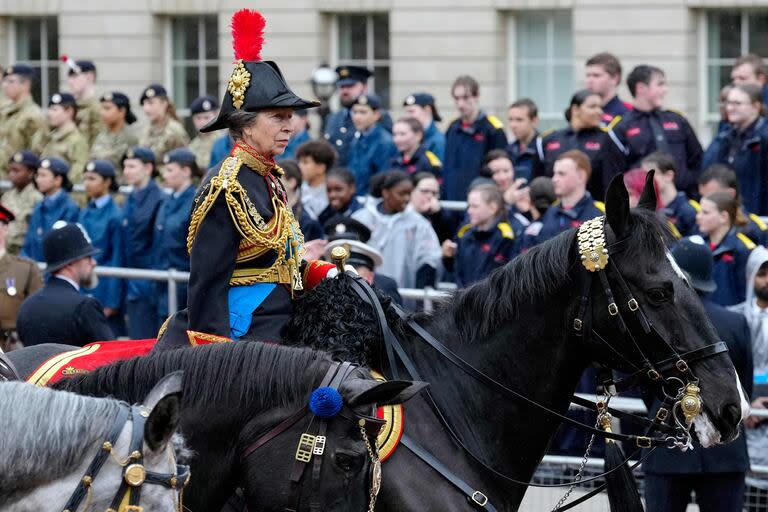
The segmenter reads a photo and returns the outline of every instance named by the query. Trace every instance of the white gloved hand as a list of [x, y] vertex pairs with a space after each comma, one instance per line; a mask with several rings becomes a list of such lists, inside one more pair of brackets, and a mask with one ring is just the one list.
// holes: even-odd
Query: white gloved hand
[[[338, 268], [334, 267], [333, 269], [329, 270], [327, 274], [325, 275], [324, 279], [334, 278], [334, 277], [338, 276], [339, 272], [338, 273]], [[344, 266], [346, 272], [350, 272], [355, 275], [359, 275], [355, 268], [351, 265], [347, 264], [345, 264], [345, 268]]]

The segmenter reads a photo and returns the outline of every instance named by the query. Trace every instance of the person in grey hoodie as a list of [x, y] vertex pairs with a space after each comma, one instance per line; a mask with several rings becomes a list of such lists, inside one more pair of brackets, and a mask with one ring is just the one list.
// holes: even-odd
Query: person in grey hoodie
[[[751, 408], [768, 409], [768, 249], [759, 245], [751, 252], [746, 265], [746, 301], [728, 308], [744, 315], [750, 328], [752, 338], [754, 373], [754, 398]], [[751, 416], [745, 421], [749, 456], [752, 465], [768, 465], [768, 418]], [[768, 490], [768, 480], [755, 478], [754, 476], [747, 476], [747, 483], [757, 488]]]

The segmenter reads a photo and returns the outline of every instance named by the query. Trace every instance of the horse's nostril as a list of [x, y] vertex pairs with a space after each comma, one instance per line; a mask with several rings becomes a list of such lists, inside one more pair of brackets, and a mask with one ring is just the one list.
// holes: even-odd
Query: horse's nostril
[[741, 407], [737, 404], [730, 404], [725, 406], [723, 412], [723, 417], [729, 425], [737, 425], [741, 420]]

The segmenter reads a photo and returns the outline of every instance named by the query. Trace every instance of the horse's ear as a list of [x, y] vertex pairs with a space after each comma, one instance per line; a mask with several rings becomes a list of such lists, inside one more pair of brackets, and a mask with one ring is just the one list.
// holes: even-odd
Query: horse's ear
[[348, 379], [342, 386], [340, 390], [350, 407], [375, 404], [380, 405], [387, 405], [403, 403], [411, 398], [421, 391], [427, 388], [429, 384], [424, 382], [395, 380], [383, 382], [373, 380], [359, 379]]
[[622, 173], [614, 176], [609, 185], [606, 194], [606, 218], [609, 224], [617, 238], [622, 238], [627, 228], [629, 220], [629, 200], [628, 193], [625, 186]]
[[163, 448], [170, 440], [177, 428], [180, 420], [180, 406], [183, 372], [175, 372], [166, 376], [160, 381], [155, 386], [149, 393], [143, 404], [150, 412], [144, 428], [144, 439], [151, 451], [157, 451]]
[[651, 169], [647, 174], [643, 190], [642, 192], [637, 206], [651, 211], [656, 211], [657, 203], [657, 196], [654, 181], [655, 170]]

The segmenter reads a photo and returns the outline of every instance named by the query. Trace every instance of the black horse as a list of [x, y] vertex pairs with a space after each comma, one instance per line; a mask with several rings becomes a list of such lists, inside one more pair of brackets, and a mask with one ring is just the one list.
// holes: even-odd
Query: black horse
[[338, 363], [334, 363], [323, 353], [304, 348], [284, 347], [259, 343], [239, 343], [202, 346], [192, 350], [164, 351], [102, 367], [89, 374], [59, 381], [54, 387], [96, 396], [110, 396], [133, 402], [144, 396], [164, 376], [177, 370], [184, 370], [181, 428], [188, 446], [194, 453], [191, 463], [192, 478], [185, 494], [185, 509], [193, 512], [219, 510], [239, 486], [243, 489], [245, 501], [251, 510], [280, 511], [296, 506], [292, 499], [300, 500], [300, 510], [308, 510], [313, 501], [323, 510], [365, 510], [369, 499], [371, 459], [359, 422], [372, 414], [371, 404], [401, 403], [422, 388], [424, 384], [401, 381], [388, 385], [372, 380], [365, 370], [357, 368], [337, 387], [346, 404], [341, 413], [327, 423], [325, 450], [319, 465], [314, 459], [297, 483], [288, 479], [295, 467], [295, 456], [301, 433], [316, 431], [321, 420], [305, 411], [310, 394]]
[[[589, 273], [583, 266], [575, 228], [526, 252], [480, 282], [439, 304], [434, 312], [413, 314], [403, 321], [389, 309], [388, 321], [423, 380], [429, 381], [436, 405], [467, 448], [493, 470], [520, 481], [529, 482], [560, 422], [540, 409], [496, 393], [434, 351], [406, 323], [413, 320], [465, 361], [497, 381], [552, 410], [565, 414], [580, 375], [593, 360], [630, 375], [650, 363], [656, 365], [676, 352], [683, 355], [719, 341], [700, 302], [666, 250], [663, 225], [654, 214], [656, 199], [651, 176], [647, 180], [640, 207], [630, 213], [627, 193], [620, 179], [613, 181], [607, 194], [605, 235], [612, 269]], [[388, 361], [373, 311], [352, 292], [350, 279], [326, 281], [300, 300], [289, 328], [292, 343], [318, 346], [340, 357], [386, 369]], [[528, 487], [502, 479], [477, 462], [453, 439], [424, 398], [420, 397], [406, 405], [405, 433], [476, 490], [481, 490], [497, 510], [517, 510]], [[384, 482], [377, 510], [453, 511], [482, 509], [470, 497], [402, 446], [384, 463]], [[726, 353], [717, 353], [689, 364], [701, 389], [703, 409], [694, 421], [696, 433], [703, 446], [734, 440], [747, 406], [734, 368]], [[659, 381], [682, 376], [666, 370]], [[619, 328], [618, 319], [625, 323], [627, 334]], [[658, 393], [656, 383], [643, 382]], [[582, 335], [574, 328], [577, 319]]]

